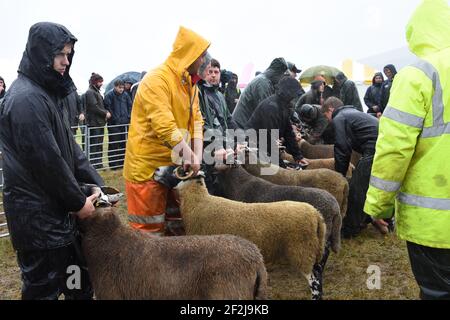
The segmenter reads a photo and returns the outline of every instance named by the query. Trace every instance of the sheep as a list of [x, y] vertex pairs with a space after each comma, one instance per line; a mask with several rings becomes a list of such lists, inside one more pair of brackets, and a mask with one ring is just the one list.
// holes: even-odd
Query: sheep
[[[334, 158], [334, 145], [313, 145], [306, 141], [307, 140], [302, 139], [299, 143], [300, 149], [304, 157], [308, 159], [323, 159]], [[350, 163], [356, 166], [362, 155], [353, 150]]]
[[299, 142], [299, 146], [303, 156], [309, 159], [316, 159], [333, 158], [334, 156], [334, 145], [325, 145], [321, 144], [315, 145], [311, 144], [304, 139], [303, 139]]
[[[271, 164], [267, 164], [252, 162], [243, 165], [244, 169], [253, 175], [275, 184], [308, 187], [317, 188], [325, 190], [332, 194], [336, 199], [339, 204], [342, 218], [346, 216], [349, 190], [349, 185], [346, 179], [338, 172], [327, 169], [301, 170], [287, 170]], [[262, 169], [265, 169], [272, 174], [263, 174]]]
[[[322, 169], [322, 168], [329, 169], [335, 171], [335, 159], [333, 158], [329, 158], [327, 159], [309, 159], [309, 164], [306, 168], [305, 170]], [[351, 179], [354, 168], [355, 169], [354, 164], [350, 163], [347, 171], [346, 176], [347, 179]]]
[[83, 233], [82, 248], [97, 299], [125, 299], [129, 300], [140, 299], [180, 299], [184, 300], [223, 299], [267, 299], [267, 274], [262, 256], [258, 248], [252, 243], [239, 237], [230, 235], [206, 236], [161, 237], [153, 236], [141, 231], [134, 230], [122, 224], [112, 208], [98, 208], [92, 216], [79, 222]]
[[209, 195], [202, 177], [182, 181], [176, 186], [180, 199], [180, 207], [187, 235], [235, 234], [251, 241], [259, 247], [266, 262], [286, 261], [308, 279], [313, 299], [322, 299], [322, 273], [315, 265], [319, 263], [323, 255], [326, 227], [320, 214], [315, 208], [308, 204], [288, 201], [269, 203], [243, 203], [215, 196]]
[[[290, 200], [291, 201], [305, 202], [314, 206], [323, 216], [326, 226], [326, 238], [333, 251], [337, 253], [340, 249], [342, 218], [340, 214], [340, 207], [336, 200], [329, 192], [320, 189], [296, 186], [278, 185], [269, 182], [260, 178], [254, 176], [249, 173], [239, 165], [235, 166], [217, 165], [218, 177], [221, 187], [222, 195], [227, 199], [249, 203], [263, 203]], [[323, 261], [323, 267], [327, 261]], [[327, 244], [326, 250], [329, 248]]]
[[[321, 158], [317, 159], [308, 159], [309, 165], [304, 170], [319, 169], [324, 168], [329, 169], [335, 171], [335, 159], [333, 158]], [[281, 151], [281, 158], [291, 163], [295, 163], [293, 156], [283, 151]], [[347, 170], [346, 177], [349, 179], [351, 179], [353, 171], [355, 167], [352, 163], [349, 163], [348, 172]]]

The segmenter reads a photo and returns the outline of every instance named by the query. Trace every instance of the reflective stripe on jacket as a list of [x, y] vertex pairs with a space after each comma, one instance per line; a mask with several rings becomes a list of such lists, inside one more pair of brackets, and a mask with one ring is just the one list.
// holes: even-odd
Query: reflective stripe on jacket
[[394, 81], [388, 105], [380, 121], [379, 136], [365, 208], [365, 212], [377, 218], [384, 218], [392, 216], [395, 207], [398, 234], [402, 239], [425, 246], [440, 248], [450, 248], [450, 82], [450, 9], [444, 1], [425, 1], [416, 11], [407, 27], [407, 37], [411, 49], [420, 59], [414, 64], [401, 70], [397, 75]]

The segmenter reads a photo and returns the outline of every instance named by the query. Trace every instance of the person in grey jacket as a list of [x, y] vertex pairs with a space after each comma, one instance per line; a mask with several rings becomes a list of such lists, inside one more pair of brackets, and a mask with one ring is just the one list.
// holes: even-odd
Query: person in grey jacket
[[274, 94], [275, 92], [276, 86], [288, 68], [287, 63], [284, 58], [276, 58], [265, 71], [250, 82], [243, 92], [235, 109], [232, 115], [232, 118], [235, 124], [239, 128], [244, 128], [246, 124], [261, 101]]

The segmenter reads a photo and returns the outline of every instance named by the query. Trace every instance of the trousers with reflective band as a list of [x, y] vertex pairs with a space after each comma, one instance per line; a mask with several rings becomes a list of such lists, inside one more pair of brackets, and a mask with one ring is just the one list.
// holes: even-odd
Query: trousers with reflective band
[[152, 180], [142, 183], [133, 183], [126, 180], [126, 188], [128, 211], [128, 220], [131, 227], [136, 229], [164, 235], [165, 219], [165, 214], [166, 208], [169, 198], [173, 198], [170, 194], [174, 192], [161, 184]]

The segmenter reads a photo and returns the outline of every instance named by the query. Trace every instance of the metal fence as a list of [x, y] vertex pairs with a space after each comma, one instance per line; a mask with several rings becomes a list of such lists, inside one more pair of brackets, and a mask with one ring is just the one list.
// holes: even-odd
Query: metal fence
[[[105, 170], [116, 170], [122, 168], [125, 156], [126, 144], [129, 125], [118, 125], [103, 127], [88, 127], [86, 126], [72, 127], [72, 131], [75, 139], [82, 149], [91, 163], [98, 171]], [[3, 201], [1, 196], [0, 205], [0, 238], [8, 237], [9, 235], [7, 227], [6, 218], [3, 207]], [[3, 188], [3, 158], [0, 150], [0, 187]]]
[[123, 168], [129, 124], [124, 125], [115, 125], [104, 127], [89, 127], [85, 126], [75, 127], [71, 127], [77, 142], [81, 147], [91, 163], [98, 171], [110, 169], [111, 170]]

